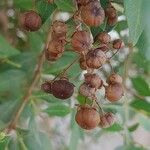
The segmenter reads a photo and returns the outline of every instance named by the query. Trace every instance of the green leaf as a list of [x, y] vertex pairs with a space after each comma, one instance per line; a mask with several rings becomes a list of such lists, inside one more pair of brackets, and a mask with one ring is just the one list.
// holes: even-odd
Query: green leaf
[[103, 130], [105, 130], [111, 132], [118, 132], [122, 130], [123, 130], [123, 128], [120, 124], [116, 123], [114, 124], [110, 127]]
[[73, 0], [55, 0], [55, 2], [58, 8], [59, 9], [65, 12], [74, 12], [75, 10], [75, 3], [74, 5]]
[[16, 8], [21, 9], [21, 10], [32, 9], [33, 5], [33, 1], [31, 0], [14, 0], [14, 4]]
[[86, 103], [85, 102], [88, 104], [92, 104], [93, 101], [88, 98], [87, 98], [84, 96], [80, 94], [77, 96], [77, 98], [78, 102], [82, 105]]
[[44, 0], [40, 0], [38, 1], [37, 1], [36, 5], [36, 9], [37, 9], [39, 14], [42, 18], [42, 21], [45, 22], [51, 15], [56, 8], [56, 7], [55, 3], [51, 4], [47, 2], [49, 1]]
[[139, 123], [137, 123], [133, 125], [129, 127], [128, 128], [129, 132], [133, 132], [139, 127]]
[[5, 58], [10, 57], [16, 55], [18, 55], [20, 52], [16, 49], [11, 46], [10, 45], [0, 34], [0, 58]]
[[149, 86], [144, 79], [140, 77], [138, 77], [130, 79], [132, 80], [132, 83], [134, 87], [140, 95], [146, 96], [150, 96], [150, 90]]
[[47, 113], [48, 113], [49, 116], [58, 116], [63, 117], [70, 113], [71, 111], [70, 107], [62, 103], [63, 104], [59, 103], [52, 103], [54, 104], [50, 104], [48, 108], [45, 110], [43, 111]]
[[125, 10], [125, 14], [127, 18], [129, 29], [129, 40], [135, 47], [135, 45], [137, 42], [144, 28], [143, 14], [144, 8], [144, 1], [142, 0], [135, 0], [137, 1], [129, 0], [124, 0]]
[[134, 100], [134, 101], [130, 103], [130, 106], [140, 112], [149, 116], [150, 116], [150, 103], [145, 100], [137, 99]]

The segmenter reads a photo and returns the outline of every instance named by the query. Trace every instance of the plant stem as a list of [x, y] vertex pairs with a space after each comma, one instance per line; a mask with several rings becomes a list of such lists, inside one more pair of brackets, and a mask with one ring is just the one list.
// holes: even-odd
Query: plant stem
[[129, 53], [126, 59], [124, 66], [124, 74], [123, 79], [124, 93], [125, 91], [124, 95], [125, 99], [123, 106], [124, 106], [124, 131], [125, 131], [124, 135], [124, 139], [125, 145], [129, 145], [130, 143], [129, 139], [130, 137], [129, 138], [128, 124], [127, 124], [129, 117], [128, 101], [128, 99], [126, 93], [126, 81], [128, 77], [128, 72], [130, 67], [131, 61], [131, 57], [133, 49], [133, 48], [132, 44], [129, 44]]
[[7, 129], [7, 133], [9, 133], [11, 130], [16, 128], [16, 125], [22, 112], [24, 109], [24, 108], [28, 102], [30, 97], [32, 94], [33, 90], [35, 87], [40, 78], [40, 76], [44, 60], [44, 55], [45, 47], [44, 49], [39, 57], [39, 59], [37, 65], [35, 67], [35, 71], [32, 82], [31, 83], [31, 84], [26, 93], [25, 96], [24, 96], [19, 108], [18, 109], [15, 115], [12, 119]]

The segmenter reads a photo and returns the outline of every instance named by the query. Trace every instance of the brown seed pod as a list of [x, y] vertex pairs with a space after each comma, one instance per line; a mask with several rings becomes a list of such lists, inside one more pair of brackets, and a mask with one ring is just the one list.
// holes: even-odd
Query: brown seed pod
[[50, 52], [57, 53], [63, 53], [64, 51], [64, 47], [65, 43], [63, 41], [59, 40], [53, 40], [49, 42], [48, 49], [46, 49]]
[[87, 73], [83, 76], [85, 76], [85, 83], [89, 85], [91, 85], [89, 86], [96, 89], [100, 89], [102, 86], [103, 82], [99, 76], [100, 75], [95, 74]]
[[92, 50], [87, 53], [86, 58], [86, 63], [89, 68], [97, 69], [102, 66], [102, 65], [106, 63], [107, 59], [107, 57], [105, 53], [99, 48]]
[[51, 34], [53, 40], [54, 39], [58, 39], [56, 40], [60, 39], [64, 39], [64, 41], [66, 36], [67, 30], [67, 26], [64, 22], [58, 21], [54, 21], [54, 22], [52, 26], [52, 36]]
[[73, 49], [77, 52], [81, 53], [87, 51], [90, 47], [91, 49], [92, 42], [93, 44], [93, 39], [91, 37], [90, 33], [86, 31], [76, 31], [73, 36], [71, 42]]
[[84, 57], [81, 57], [79, 60], [79, 64], [81, 69], [85, 70], [89, 69], [88, 68], [86, 64], [86, 61]]
[[115, 83], [117, 84], [109, 84], [105, 89], [105, 97], [111, 102], [115, 102], [119, 100], [120, 100], [124, 93], [122, 84]]
[[118, 17], [114, 17], [116, 18], [107, 18], [107, 24], [111, 26], [113, 26], [117, 23], [118, 19]]
[[62, 53], [58, 53], [50, 52], [47, 50], [45, 50], [45, 58], [49, 61], [55, 61], [59, 59], [62, 55]]
[[79, 87], [79, 93], [84, 96], [89, 98], [93, 98], [93, 94], [94, 95], [96, 91], [94, 87], [93, 89], [89, 84], [84, 83], [80, 85], [82, 86]]
[[104, 128], [108, 128], [112, 126], [115, 122], [115, 117], [113, 113], [109, 112], [105, 113], [104, 115], [100, 115], [100, 120], [99, 127]]
[[51, 93], [51, 83], [50, 82], [46, 82], [42, 84], [41, 87], [42, 90], [47, 93]]
[[54, 81], [51, 87], [52, 94], [57, 98], [62, 99], [62, 100], [65, 99], [69, 98], [73, 95], [74, 89], [74, 85], [67, 80], [63, 78], [63, 79], [58, 80]]
[[32, 11], [25, 12], [25, 13], [21, 15], [20, 19], [20, 23], [23, 28], [28, 31], [37, 31], [41, 26], [42, 22], [41, 18], [36, 12], [31, 10]]
[[114, 84], [118, 83], [121, 84], [123, 80], [121, 76], [115, 73], [113, 73], [108, 77], [107, 82], [109, 84]]
[[100, 119], [99, 114], [95, 108], [86, 106], [84, 107], [80, 107], [76, 114], [75, 119], [77, 123], [80, 127], [84, 129], [89, 130], [93, 129], [97, 127], [100, 121]]
[[[90, 2], [91, 0], [76, 0], [76, 1], [78, 5], [81, 6], [81, 5], [85, 5]], [[93, 0], [92, 1], [93, 1]]]
[[115, 8], [111, 5], [107, 5], [109, 6], [105, 9], [105, 16], [108, 18], [112, 18], [110, 19], [115, 18], [116, 18], [117, 14], [117, 12]]
[[124, 47], [124, 43], [121, 39], [117, 39], [113, 41], [113, 48], [116, 49], [120, 49]]
[[111, 38], [109, 34], [105, 32], [102, 32], [98, 34], [97, 39], [100, 43], [102, 43], [106, 44], [110, 42], [111, 40]]
[[99, 1], [93, 1], [89, 3], [81, 8], [81, 17], [84, 23], [88, 25], [89, 26], [97, 26], [101, 25], [104, 21], [105, 15], [103, 8], [101, 6]]
[[109, 50], [109, 46], [108, 46], [105, 44], [100, 44], [102, 45], [98, 48], [100, 49], [104, 52], [105, 52]]

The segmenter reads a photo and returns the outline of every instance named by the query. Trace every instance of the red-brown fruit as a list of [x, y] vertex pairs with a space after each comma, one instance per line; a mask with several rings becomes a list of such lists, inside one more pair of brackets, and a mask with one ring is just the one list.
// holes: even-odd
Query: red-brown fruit
[[115, 8], [111, 5], [109, 5], [105, 10], [105, 16], [112, 19], [112, 18], [116, 18], [117, 14], [117, 12]]
[[87, 73], [83, 76], [85, 76], [85, 84], [86, 82], [89, 86], [90, 84], [90, 87], [97, 89], [101, 88], [103, 83], [100, 77], [98, 76], [100, 75], [95, 74]]
[[93, 98], [93, 96], [94, 96], [96, 91], [94, 87], [93, 89], [89, 84], [84, 83], [80, 85], [82, 86], [79, 87], [79, 93], [84, 96], [86, 97]]
[[117, 39], [113, 41], [113, 48], [116, 49], [120, 49], [124, 47], [124, 43], [121, 39]]
[[100, 121], [100, 119], [99, 114], [95, 108], [86, 106], [84, 107], [79, 108], [79, 109], [76, 114], [75, 119], [77, 123], [80, 127], [84, 129], [89, 130], [93, 129], [97, 127]]
[[101, 67], [102, 65], [106, 63], [107, 59], [107, 57], [105, 53], [99, 48], [92, 50], [87, 53], [86, 58], [86, 63], [89, 68], [97, 69]]
[[106, 32], [102, 32], [98, 34], [97, 39], [100, 43], [102, 43], [106, 44], [110, 42], [111, 40], [111, 39], [110, 35]]
[[81, 17], [84, 23], [88, 25], [89, 26], [99, 26], [104, 22], [105, 14], [103, 8], [101, 6], [99, 1], [93, 1], [89, 3], [81, 8]]
[[31, 10], [32, 11], [25, 12], [25, 13], [21, 15], [20, 19], [20, 23], [23, 28], [28, 31], [36, 31], [41, 27], [42, 21], [40, 16], [35, 12]]
[[52, 38], [58, 40], [59, 39], [63, 39], [64, 41], [66, 36], [67, 30], [67, 25], [63, 22], [59, 21], [55, 21], [52, 26]]
[[[81, 5], [85, 5], [90, 2], [91, 0], [76, 0], [77, 1], [77, 3], [80, 7]], [[93, 0], [92, 1], [93, 1]]]
[[81, 57], [79, 60], [79, 64], [81, 69], [85, 70], [89, 69], [88, 68], [86, 64], [86, 61], [84, 57]]
[[93, 44], [93, 39], [91, 37], [90, 33], [86, 31], [76, 31], [73, 36], [71, 42], [73, 48], [76, 52], [80, 53], [85, 52], [90, 48], [91, 48], [92, 42]]
[[115, 73], [113, 73], [108, 77], [107, 82], [109, 84], [113, 84], [117, 83], [121, 84], [123, 79], [122, 78], [121, 76]]
[[52, 94], [57, 98], [61, 99], [64, 100], [62, 99], [67, 99], [71, 97], [73, 95], [74, 89], [74, 85], [67, 80], [65, 79], [62, 79], [54, 81], [51, 87]]
[[122, 84], [115, 83], [117, 84], [110, 84], [106, 87], [105, 92], [105, 97], [111, 102], [115, 102], [121, 99], [122, 95], [123, 97], [124, 92]]
[[62, 55], [62, 53], [57, 53], [59, 52], [54, 53], [56, 52], [51, 52], [47, 50], [45, 50], [45, 58], [49, 61], [55, 61], [59, 59]]
[[115, 121], [115, 117], [113, 113], [109, 112], [105, 113], [104, 115], [100, 115], [100, 120], [99, 127], [103, 128], [107, 128], [111, 127], [114, 123]]
[[42, 90], [47, 93], [51, 93], [51, 83], [50, 82], [46, 82], [42, 84], [41, 87]]
[[114, 17], [116, 18], [107, 18], [107, 24], [111, 26], [114, 26], [118, 21], [118, 17]]

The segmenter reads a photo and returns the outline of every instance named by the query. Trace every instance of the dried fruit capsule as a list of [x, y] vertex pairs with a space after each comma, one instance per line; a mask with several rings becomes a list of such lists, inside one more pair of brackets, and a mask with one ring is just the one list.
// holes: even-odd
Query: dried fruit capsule
[[117, 84], [110, 84], [106, 87], [105, 92], [105, 96], [110, 102], [114, 102], [120, 100], [124, 93], [122, 84], [115, 83]]
[[41, 26], [42, 22], [41, 18], [36, 12], [32, 11], [27, 11], [29, 12], [25, 12], [25, 13], [21, 15], [20, 22], [21, 25], [25, 30], [30, 31], [37, 31]]
[[111, 5], [107, 5], [109, 6], [105, 9], [105, 16], [109, 18], [115, 18], [117, 16], [117, 12], [115, 8]]
[[121, 39], [117, 39], [113, 41], [113, 48], [116, 49], [120, 49], [124, 47], [124, 43]]
[[84, 106], [80, 107], [76, 114], [75, 119], [77, 123], [80, 127], [84, 129], [89, 130], [93, 129], [97, 127], [100, 121], [99, 113], [98, 113], [96, 109], [92, 107], [85, 106], [83, 107]]
[[64, 41], [66, 36], [67, 30], [67, 25], [63, 22], [59, 21], [55, 21], [52, 26], [52, 38], [54, 39], [58, 39], [56, 40], [60, 39], [64, 39]]
[[98, 76], [100, 75], [87, 73], [85, 75], [85, 84], [86, 82], [89, 86], [90, 84], [90, 87], [97, 89], [101, 88], [101, 87], [103, 83], [100, 77]]
[[81, 6], [81, 5], [85, 5], [91, 1], [92, 0], [76, 0], [78, 5]]
[[106, 63], [107, 59], [106, 54], [99, 48], [92, 50], [87, 53], [86, 58], [86, 63], [89, 68], [97, 69], [102, 66], [102, 65]]
[[51, 93], [51, 83], [50, 82], [46, 82], [42, 84], [41, 87], [42, 90], [47, 93]]
[[65, 79], [62, 79], [54, 81], [51, 87], [52, 94], [57, 98], [61, 99], [65, 99], [69, 98], [73, 95], [74, 89], [74, 85], [67, 80]]
[[55, 52], [51, 52], [47, 50], [45, 50], [45, 58], [49, 61], [55, 61], [61, 57], [62, 55], [62, 53]]
[[84, 57], [81, 57], [79, 60], [79, 64], [81, 69], [85, 70], [89, 69], [88, 68], [86, 64], [86, 61]]
[[77, 52], [81, 53], [88, 50], [91, 46], [93, 42], [93, 41], [89, 32], [85, 31], [76, 31], [73, 36], [71, 42], [73, 49]]
[[89, 86], [91, 85], [85, 83], [81, 84], [81, 85], [79, 89], [79, 93], [84, 96], [87, 97], [92, 98], [96, 91], [94, 90], [96, 89]]
[[102, 43], [106, 44], [110, 42], [111, 40], [111, 38], [109, 34], [105, 32], [102, 32], [98, 34], [97, 39], [100, 43]]
[[109, 5], [105, 10], [105, 14], [107, 18], [107, 24], [111, 26], [115, 25], [117, 22], [118, 17], [116, 9], [111, 5]]
[[107, 82], [109, 84], [113, 84], [117, 83], [121, 84], [122, 82], [122, 77], [120, 75], [113, 73], [108, 77]]
[[104, 115], [100, 115], [100, 120], [99, 127], [103, 128], [107, 128], [111, 127], [114, 123], [115, 121], [115, 117], [113, 113], [109, 112], [105, 113]]
[[89, 26], [97, 26], [101, 25], [104, 21], [105, 15], [104, 11], [99, 2], [100, 1], [93, 1], [89, 3], [81, 8], [81, 17], [84, 23], [88, 25]]

